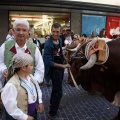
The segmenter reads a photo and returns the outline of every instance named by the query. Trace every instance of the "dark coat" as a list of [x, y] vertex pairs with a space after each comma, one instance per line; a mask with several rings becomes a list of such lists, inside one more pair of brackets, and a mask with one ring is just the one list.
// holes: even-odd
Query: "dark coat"
[[33, 44], [34, 42], [37, 46], [37, 41], [39, 44], [39, 49], [42, 54], [42, 46], [39, 40], [37, 40], [33, 39]]
[[[43, 57], [45, 68], [45, 79], [48, 83], [49, 81], [46, 80], [50, 80], [50, 77], [52, 73], [52, 68], [55, 62], [54, 61], [54, 45], [52, 39], [52, 35], [46, 42], [44, 46], [44, 53]], [[61, 38], [57, 39], [59, 40], [60, 47], [60, 51], [62, 55], [63, 58], [62, 49], [62, 42]]]

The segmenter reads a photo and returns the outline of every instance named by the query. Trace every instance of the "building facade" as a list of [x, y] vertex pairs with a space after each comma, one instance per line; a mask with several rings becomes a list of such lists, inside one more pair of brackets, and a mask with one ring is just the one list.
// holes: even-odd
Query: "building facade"
[[119, 19], [120, 15], [120, 8], [117, 6], [107, 5], [95, 4], [91, 3], [77, 2], [66, 0], [62, 1], [62, 0], [45, 1], [40, 0], [42, 1], [33, 0], [35, 1], [29, 0], [30, 1], [22, 0], [10, 0], [12, 1], [6, 0], [1, 0], [0, 5], [0, 17], [1, 15], [0, 24], [0, 29], [1, 27], [0, 34], [0, 46], [5, 40], [6, 36], [8, 32], [8, 28], [13, 26], [12, 25], [13, 21], [18, 18], [24, 18], [28, 20], [30, 24], [31, 36], [36, 32], [40, 35], [44, 36], [42, 35], [50, 34], [51, 24], [55, 22], [60, 22], [61, 25], [62, 23], [63, 28], [67, 29], [68, 28], [75, 33], [80, 34], [86, 33], [86, 34], [90, 35], [91, 31], [95, 31], [97, 35], [103, 27], [107, 28], [106, 27], [108, 19], [107, 17], [113, 17], [118, 18], [118, 25], [120, 25]]

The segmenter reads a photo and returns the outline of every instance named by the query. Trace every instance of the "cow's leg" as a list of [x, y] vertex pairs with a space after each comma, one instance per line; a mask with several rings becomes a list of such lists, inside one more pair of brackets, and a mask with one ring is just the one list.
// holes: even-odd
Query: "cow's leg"
[[118, 115], [112, 120], [120, 120], [120, 106], [119, 108]]

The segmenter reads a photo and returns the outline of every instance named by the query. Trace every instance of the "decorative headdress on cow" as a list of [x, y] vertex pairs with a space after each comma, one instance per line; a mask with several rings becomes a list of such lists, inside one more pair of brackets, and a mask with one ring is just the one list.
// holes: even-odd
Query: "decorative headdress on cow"
[[22, 52], [15, 54], [12, 59], [12, 65], [11, 63], [8, 69], [8, 71], [7, 80], [8, 80], [14, 75], [16, 67], [17, 68], [21, 68], [19, 67], [25, 66], [31, 63], [32, 63], [33, 59], [31, 55], [23, 52]]

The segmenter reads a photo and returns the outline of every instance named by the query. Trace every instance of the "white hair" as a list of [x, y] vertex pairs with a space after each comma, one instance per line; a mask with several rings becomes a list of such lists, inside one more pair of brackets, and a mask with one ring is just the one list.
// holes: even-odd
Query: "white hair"
[[29, 31], [29, 24], [27, 20], [23, 19], [18, 19], [14, 21], [13, 24], [13, 28], [16, 28], [17, 25], [20, 24], [27, 26], [27, 27]]

